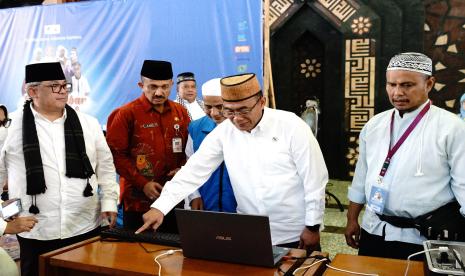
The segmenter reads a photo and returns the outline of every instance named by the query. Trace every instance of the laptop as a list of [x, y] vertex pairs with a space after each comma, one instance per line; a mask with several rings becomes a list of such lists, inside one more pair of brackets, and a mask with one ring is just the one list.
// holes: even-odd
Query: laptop
[[175, 209], [177, 222], [184, 256], [190, 258], [196, 258], [260, 266], [269, 267], [273, 267], [277, 265], [281, 258], [287, 254], [291, 249], [274, 246], [272, 246], [270, 230], [268, 217], [264, 216], [206, 211]]

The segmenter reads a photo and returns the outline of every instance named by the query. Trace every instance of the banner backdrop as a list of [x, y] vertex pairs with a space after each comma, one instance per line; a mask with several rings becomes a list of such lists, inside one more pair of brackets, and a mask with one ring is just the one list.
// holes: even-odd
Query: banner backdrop
[[[262, 12], [261, 1], [253, 0], [143, 0], [131, 1], [115, 0], [80, 2], [58, 5], [26, 7], [0, 10], [0, 103], [6, 105], [11, 112], [22, 106], [25, 94], [24, 83], [24, 66], [30, 63], [60, 61], [68, 81], [73, 83], [73, 91], [70, 95], [68, 103], [75, 108], [97, 117], [101, 124], [105, 126], [107, 117], [112, 110], [140, 96], [141, 91], [137, 84], [140, 79], [140, 70], [144, 59], [158, 59], [172, 62], [175, 76], [179, 73], [187, 71], [194, 72], [197, 80], [199, 97], [201, 84], [209, 79], [244, 72], [254, 72], [262, 79]], [[169, 98], [174, 99], [176, 95], [175, 84]]]

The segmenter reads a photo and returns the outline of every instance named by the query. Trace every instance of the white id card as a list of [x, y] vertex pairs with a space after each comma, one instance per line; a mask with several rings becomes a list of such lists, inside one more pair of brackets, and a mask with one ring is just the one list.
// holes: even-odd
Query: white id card
[[373, 211], [379, 214], [382, 214], [384, 209], [385, 204], [388, 196], [388, 192], [384, 187], [376, 185], [373, 185], [371, 188], [369, 201], [368, 202], [368, 208], [369, 208]]
[[172, 143], [173, 153], [181, 153], [182, 151], [182, 139], [179, 137], [175, 137], [172, 139]]

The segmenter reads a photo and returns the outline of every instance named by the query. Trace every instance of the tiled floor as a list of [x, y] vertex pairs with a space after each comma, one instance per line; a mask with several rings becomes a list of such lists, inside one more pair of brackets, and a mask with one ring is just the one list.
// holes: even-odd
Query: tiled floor
[[344, 230], [346, 223], [346, 218], [348, 201], [347, 196], [347, 190], [350, 183], [351, 182], [345, 181], [330, 180], [327, 186], [327, 191], [335, 195], [341, 202], [344, 207], [344, 213], [339, 210], [335, 200], [331, 197], [327, 197], [327, 201], [324, 220], [325, 229], [321, 235], [321, 241], [322, 251], [330, 253], [330, 258], [334, 258], [336, 253], [357, 254], [357, 251], [346, 245], [344, 234]]

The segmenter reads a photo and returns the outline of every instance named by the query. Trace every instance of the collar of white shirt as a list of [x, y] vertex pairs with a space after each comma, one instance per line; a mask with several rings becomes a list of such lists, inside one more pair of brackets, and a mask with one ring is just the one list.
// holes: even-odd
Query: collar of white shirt
[[[39, 119], [48, 121], [49, 122], [50, 122], [47, 118], [38, 112], [34, 109], [33, 105], [30, 105], [31, 110], [35, 119]], [[63, 116], [54, 121], [54, 122], [59, 123], [64, 123], [67, 117], [67, 114], [66, 109], [64, 109]]]
[[395, 109], [395, 114], [396, 120], [410, 120], [410, 119], [415, 117], [420, 113], [423, 108], [423, 107], [427, 105], [429, 101], [429, 98], [428, 100], [416, 109], [410, 112], [408, 112], [404, 113], [402, 117], [400, 115], [399, 110]]
[[262, 117], [259, 122], [250, 132], [252, 134], [256, 133], [257, 132], [263, 131], [267, 129], [267, 126], [272, 123], [272, 120], [270, 112], [271, 112], [269, 108], [268, 107], [264, 107]]

